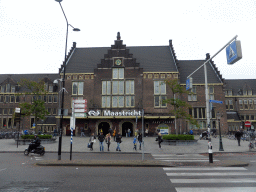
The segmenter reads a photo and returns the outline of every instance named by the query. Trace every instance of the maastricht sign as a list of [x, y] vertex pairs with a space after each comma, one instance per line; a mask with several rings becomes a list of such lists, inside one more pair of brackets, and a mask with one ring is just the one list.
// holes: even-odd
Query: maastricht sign
[[88, 116], [141, 116], [142, 114], [142, 112], [140, 111], [135, 110], [127, 111], [119, 111], [119, 112], [107, 110], [103, 110], [102, 112], [99, 110], [93, 111], [95, 110], [91, 110], [88, 112]]

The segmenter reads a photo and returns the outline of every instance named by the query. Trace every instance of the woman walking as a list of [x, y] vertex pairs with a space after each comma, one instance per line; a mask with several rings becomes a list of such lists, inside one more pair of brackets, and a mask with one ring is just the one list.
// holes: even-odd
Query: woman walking
[[162, 137], [160, 131], [158, 134], [158, 140], [159, 148], [161, 148]]
[[111, 139], [111, 134], [109, 132], [106, 136], [106, 142], [108, 147], [108, 151], [110, 151], [109, 148], [112, 140]]
[[96, 140], [96, 136], [95, 138], [94, 133], [92, 133], [90, 137], [89, 141], [91, 148], [90, 149], [92, 152], [93, 148], [93, 144]]

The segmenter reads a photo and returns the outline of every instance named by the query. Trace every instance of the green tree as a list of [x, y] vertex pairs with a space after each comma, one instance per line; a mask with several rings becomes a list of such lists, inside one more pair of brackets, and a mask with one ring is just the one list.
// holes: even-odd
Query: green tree
[[45, 107], [45, 103], [43, 99], [42, 101], [43, 96], [47, 94], [47, 91], [46, 91], [44, 86], [45, 84], [43, 80], [41, 80], [38, 82], [27, 79], [21, 79], [20, 83], [19, 81], [19, 86], [24, 90], [26, 91], [20, 94], [30, 95], [32, 98], [33, 99], [29, 102], [24, 102], [19, 104], [22, 112], [22, 116], [29, 116], [34, 115], [35, 117], [35, 131], [37, 134], [37, 121], [41, 119], [45, 119], [46, 118], [45, 116], [49, 114]]
[[[177, 79], [174, 79], [170, 80], [166, 80], [165, 82], [170, 88], [172, 92], [172, 97], [163, 101], [164, 103], [168, 103], [172, 105], [174, 109], [169, 112], [174, 115], [176, 119], [185, 119], [189, 121], [190, 123], [199, 127], [199, 125], [196, 119], [195, 119], [188, 113], [188, 109], [191, 108], [191, 104], [190, 106], [186, 101], [181, 100], [182, 93], [183, 94], [189, 94], [189, 93], [185, 88], [185, 87], [180, 85], [178, 80]], [[178, 134], [178, 129], [176, 129], [176, 134]]]

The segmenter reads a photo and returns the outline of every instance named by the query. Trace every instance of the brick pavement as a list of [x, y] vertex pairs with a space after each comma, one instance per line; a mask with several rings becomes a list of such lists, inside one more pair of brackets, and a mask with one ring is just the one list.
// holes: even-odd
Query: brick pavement
[[[208, 140], [198, 140], [197, 145], [183, 146], [176, 146], [165, 144], [163, 143], [160, 150], [156, 141], [155, 142], [155, 137], [145, 137], [144, 151], [145, 153], [160, 154], [164, 154], [195, 153], [208, 153]], [[223, 138], [223, 144], [224, 152], [249, 152], [248, 141], [241, 141], [241, 146], [238, 145], [236, 140], [230, 140], [226, 138]], [[17, 149], [17, 145], [13, 139], [0, 139], [0, 152], [23, 152], [28, 145], [19, 145]], [[89, 137], [77, 137], [79, 136], [73, 137], [72, 152], [92, 152], [87, 148], [87, 144], [89, 140]], [[133, 151], [133, 137], [128, 138], [124, 137], [121, 144], [121, 153], [125, 152], [126, 153], [141, 153], [142, 150]], [[70, 136], [63, 136], [62, 141], [62, 152], [70, 152]], [[55, 143], [47, 144], [42, 144], [46, 148], [46, 152], [58, 152], [58, 138]], [[212, 138], [213, 153], [219, 152], [219, 138]], [[116, 152], [115, 147], [116, 149], [116, 142], [112, 142], [110, 148], [110, 152]], [[96, 144], [94, 144], [94, 148], [93, 152], [100, 152], [99, 148], [99, 144], [98, 139]], [[105, 152], [107, 152], [107, 146], [105, 143]], [[195, 136], [195, 139], [198, 139], [198, 136]], [[252, 151], [256, 152], [254, 148]]]

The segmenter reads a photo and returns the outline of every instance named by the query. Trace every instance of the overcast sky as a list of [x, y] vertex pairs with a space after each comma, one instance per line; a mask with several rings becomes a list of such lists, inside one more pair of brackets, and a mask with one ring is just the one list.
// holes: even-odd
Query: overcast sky
[[[69, 23], [73, 26], [82, 30], [79, 32], [73, 32], [71, 27], [69, 28], [68, 45], [68, 51], [72, 45], [72, 42], [77, 42], [77, 47], [110, 47], [116, 38], [117, 32], [120, 32], [123, 43], [129, 46], [147, 46], [168, 45], [169, 39], [173, 39], [173, 44], [176, 55], [179, 60], [194, 60], [205, 59], [205, 54], [209, 52], [212, 56], [236, 35], [241, 42], [243, 58], [233, 65], [228, 65], [226, 61], [226, 54], [224, 50], [213, 59], [224, 78], [229, 79], [243, 78], [244, 79], [256, 79], [256, 71], [255, 50], [256, 40], [255, 36], [256, 32], [256, 0], [160, 0], [156, 1], [136, 0], [125, 1], [105, 0], [62, 0], [62, 5]], [[66, 31], [66, 22], [59, 3], [54, 0], [0, 0], [0, 45], [1, 65], [0, 74], [35, 73], [58, 73], [58, 69], [64, 60]]]

